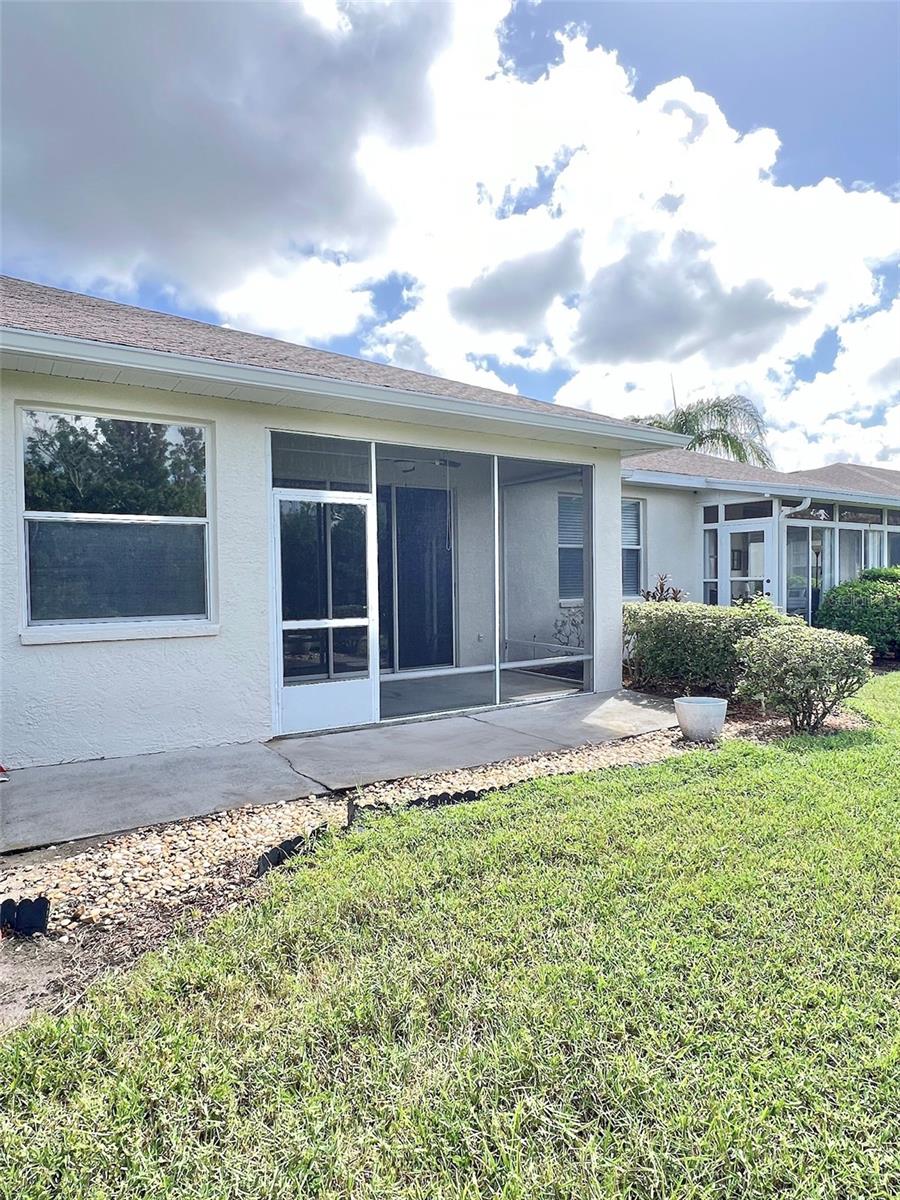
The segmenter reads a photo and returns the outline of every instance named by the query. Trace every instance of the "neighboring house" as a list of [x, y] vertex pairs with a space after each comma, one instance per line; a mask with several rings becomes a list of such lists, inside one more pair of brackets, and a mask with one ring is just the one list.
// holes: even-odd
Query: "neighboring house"
[[784, 473], [681, 449], [672, 449], [623, 459], [622, 539], [623, 543], [623, 593], [631, 600], [660, 573], [665, 573], [694, 600], [723, 605], [751, 595], [764, 594], [788, 612], [813, 620], [823, 594], [836, 583], [857, 577], [863, 568], [883, 565], [900, 566], [900, 471], [841, 462], [817, 469]]
[[[685, 444], [683, 439], [653, 428], [7, 278], [3, 283], [0, 593], [1, 762], [12, 767], [221, 744], [618, 687], [621, 679], [621, 456]], [[687, 525], [697, 514], [690, 492], [683, 505]], [[670, 556], [658, 555], [652, 567], [678, 569]]]

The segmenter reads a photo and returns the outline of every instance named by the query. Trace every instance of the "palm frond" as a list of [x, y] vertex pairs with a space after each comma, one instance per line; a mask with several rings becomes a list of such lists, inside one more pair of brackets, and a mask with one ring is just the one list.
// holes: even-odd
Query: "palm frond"
[[688, 449], [725, 456], [740, 462], [771, 468], [774, 464], [766, 444], [767, 429], [763, 415], [752, 400], [739, 394], [721, 397], [704, 398], [659, 414], [630, 418], [643, 424], [681, 434], [690, 438]]

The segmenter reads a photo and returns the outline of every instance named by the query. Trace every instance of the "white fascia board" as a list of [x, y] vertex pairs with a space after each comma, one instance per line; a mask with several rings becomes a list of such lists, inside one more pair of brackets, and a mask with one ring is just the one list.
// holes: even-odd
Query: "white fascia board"
[[[713, 492], [731, 492], [801, 499], [810, 494], [810, 483], [774, 483], [770, 481], [726, 480], [711, 477], [628, 469], [624, 461], [622, 475], [623, 481], [630, 484], [654, 487]], [[814, 497], [821, 500], [850, 501], [877, 507], [890, 507], [900, 505], [900, 495], [894, 498], [888, 496], [851, 490], [820, 487], [813, 489]]]
[[686, 446], [688, 438], [650, 427], [621, 425], [598, 417], [590, 420], [580, 419], [550, 405], [546, 414], [482, 402], [326, 378], [273, 368], [265, 368], [26, 330], [0, 329], [0, 349], [11, 354], [45, 362], [47, 371], [60, 361], [94, 367], [118, 367], [125, 375], [125, 382], [137, 383], [137, 376], [147, 376], [147, 386], [165, 387], [165, 383], [153, 384], [152, 376], [178, 380], [200, 380], [205, 392], [227, 397], [236, 389], [260, 389], [259, 402], [292, 405], [293, 394], [359, 402], [371, 409], [395, 410], [390, 417], [397, 419], [397, 409], [424, 418], [430, 415], [452, 418], [468, 418], [500, 425], [507, 432], [517, 429], [531, 436], [548, 439], [561, 434], [564, 440], [635, 452]]

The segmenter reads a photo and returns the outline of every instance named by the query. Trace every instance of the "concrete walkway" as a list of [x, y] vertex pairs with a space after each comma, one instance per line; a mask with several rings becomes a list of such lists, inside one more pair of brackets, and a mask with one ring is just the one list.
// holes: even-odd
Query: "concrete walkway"
[[276, 739], [266, 744], [252, 743], [16, 770], [0, 788], [0, 852], [73, 840], [202, 815], [229, 808], [293, 800], [375, 782], [475, 766], [673, 727], [676, 723], [671, 703], [624, 691], [597, 695], [581, 695], [511, 708], [347, 731]]

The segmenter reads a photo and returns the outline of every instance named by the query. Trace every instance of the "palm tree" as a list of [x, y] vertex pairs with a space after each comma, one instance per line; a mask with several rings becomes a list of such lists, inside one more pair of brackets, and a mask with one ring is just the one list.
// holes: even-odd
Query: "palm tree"
[[753, 401], [743, 395], [735, 395], [698, 400], [657, 415], [631, 418], [641, 423], [689, 436], [691, 440], [687, 448], [691, 450], [721, 455], [743, 463], [772, 468], [774, 464], [766, 444], [767, 428], [762, 414]]

